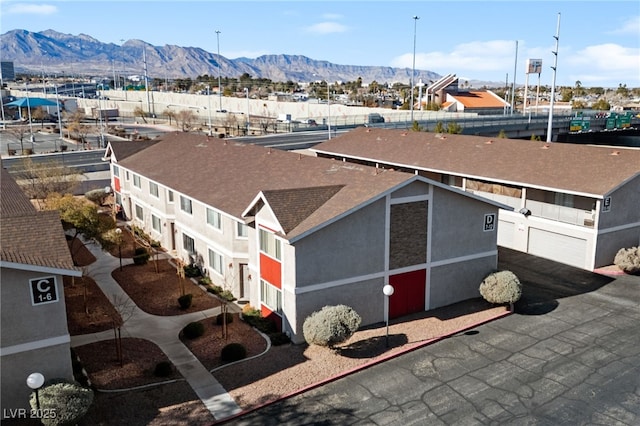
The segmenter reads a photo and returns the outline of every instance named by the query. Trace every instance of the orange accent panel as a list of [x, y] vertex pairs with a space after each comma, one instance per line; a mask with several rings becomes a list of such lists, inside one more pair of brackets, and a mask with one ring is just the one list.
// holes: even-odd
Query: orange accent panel
[[121, 192], [121, 186], [119, 177], [114, 177], [114, 188], [115, 192]]
[[261, 278], [265, 280], [279, 289], [281, 289], [281, 266], [280, 262], [272, 258], [261, 253], [260, 256], [260, 274]]

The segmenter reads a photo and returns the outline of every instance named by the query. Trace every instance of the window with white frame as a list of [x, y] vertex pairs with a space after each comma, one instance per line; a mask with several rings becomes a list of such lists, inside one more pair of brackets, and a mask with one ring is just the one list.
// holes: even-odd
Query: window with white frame
[[139, 205], [136, 204], [135, 207], [135, 212], [136, 218], [143, 222], [144, 219], [144, 213], [143, 208]]
[[119, 177], [120, 175], [120, 169], [117, 165], [113, 165], [113, 174], [114, 176]]
[[248, 236], [248, 228], [246, 224], [242, 222], [237, 222], [236, 232], [236, 236], [239, 238], [247, 238]]
[[172, 190], [168, 190], [167, 193], [168, 201], [169, 203], [173, 203], [174, 201], [174, 194]]
[[183, 249], [190, 254], [194, 254], [195, 252], [195, 240], [191, 237], [185, 234], [183, 234]]
[[161, 223], [160, 218], [152, 214], [151, 216], [152, 220], [152, 227], [156, 232], [161, 233]]
[[223, 256], [215, 251], [210, 249], [208, 251], [208, 255], [209, 267], [219, 274], [224, 276], [223, 265]]
[[133, 176], [133, 185], [138, 188], [141, 188], [141, 179], [139, 175], [135, 174]]
[[280, 289], [277, 288], [264, 280], [260, 280], [261, 284], [261, 302], [271, 310], [274, 312], [281, 314], [282, 312], [282, 298]]
[[278, 260], [281, 260], [281, 242], [274, 234], [267, 231], [263, 229], [260, 229], [259, 234], [260, 246], [260, 250], [266, 254]]
[[190, 199], [183, 196], [180, 196], [180, 198], [181, 210], [187, 213], [192, 214], [192, 202]]
[[221, 229], [221, 216], [220, 212], [215, 211], [207, 207], [206, 212], [207, 217], [206, 219], [208, 224], [212, 226], [217, 229]]
[[157, 184], [153, 182], [149, 182], [149, 191], [151, 195], [157, 198], [159, 197], [159, 189]]

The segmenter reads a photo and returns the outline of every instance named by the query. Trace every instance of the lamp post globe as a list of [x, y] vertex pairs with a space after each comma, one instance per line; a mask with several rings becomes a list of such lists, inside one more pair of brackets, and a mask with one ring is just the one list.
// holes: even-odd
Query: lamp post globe
[[388, 297], [393, 295], [394, 291], [394, 287], [392, 285], [388, 284], [383, 287], [383, 291], [384, 295]]
[[36, 401], [36, 406], [37, 410], [40, 410], [40, 406], [38, 390], [43, 386], [45, 379], [42, 374], [38, 372], [34, 372], [28, 376], [26, 382], [29, 388], [35, 391]]

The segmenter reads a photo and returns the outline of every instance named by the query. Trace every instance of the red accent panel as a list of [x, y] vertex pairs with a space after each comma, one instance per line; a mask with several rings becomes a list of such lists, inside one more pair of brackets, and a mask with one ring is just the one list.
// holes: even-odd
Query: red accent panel
[[261, 253], [260, 256], [260, 274], [261, 278], [267, 281], [279, 289], [281, 289], [281, 266], [280, 262], [272, 258]]
[[389, 277], [389, 282], [394, 288], [394, 294], [390, 296], [389, 305], [389, 318], [395, 318], [413, 313], [422, 312], [425, 308], [426, 269], [414, 271], [395, 275]]
[[121, 192], [121, 186], [119, 177], [114, 177], [114, 188], [115, 192]]
[[266, 318], [271, 321], [276, 325], [277, 331], [282, 332], [282, 318], [264, 305], [261, 305], [261, 317]]

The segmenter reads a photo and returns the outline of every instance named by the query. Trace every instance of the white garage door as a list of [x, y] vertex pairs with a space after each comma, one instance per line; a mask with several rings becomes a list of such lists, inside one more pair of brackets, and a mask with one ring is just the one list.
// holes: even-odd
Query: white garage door
[[515, 225], [513, 222], [499, 221], [498, 227], [497, 244], [502, 247], [513, 248], [514, 240]]
[[586, 240], [544, 230], [534, 228], [530, 228], [529, 232], [528, 253], [581, 268], [586, 268]]

